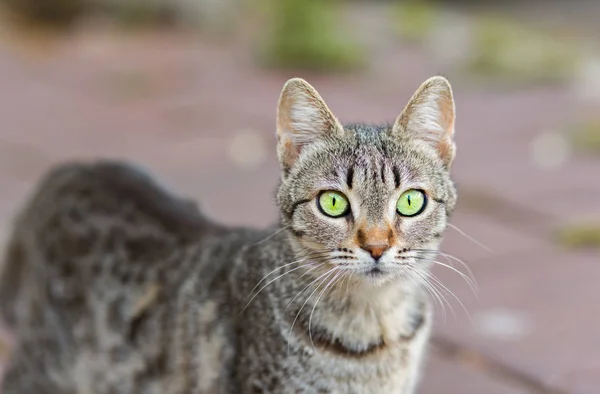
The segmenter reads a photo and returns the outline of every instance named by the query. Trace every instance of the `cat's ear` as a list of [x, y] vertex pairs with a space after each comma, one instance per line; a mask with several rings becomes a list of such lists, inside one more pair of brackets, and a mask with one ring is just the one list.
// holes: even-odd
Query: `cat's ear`
[[327, 106], [317, 91], [305, 80], [298, 78], [292, 78], [286, 82], [282, 90], [277, 109], [277, 127], [278, 155], [284, 174], [291, 168], [304, 146], [329, 135], [342, 135], [343, 127]]
[[434, 147], [447, 168], [451, 166], [455, 156], [456, 147], [454, 141], [455, 107], [451, 86], [447, 79], [440, 76], [436, 76], [429, 79], [420, 86], [396, 121], [393, 127], [393, 133], [409, 133], [413, 137], [418, 138]]

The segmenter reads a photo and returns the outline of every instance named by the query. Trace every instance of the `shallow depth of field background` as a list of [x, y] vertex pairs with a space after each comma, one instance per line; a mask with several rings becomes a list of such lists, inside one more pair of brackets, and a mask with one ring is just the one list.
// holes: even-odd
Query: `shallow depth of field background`
[[[314, 85], [342, 121], [392, 122], [420, 83], [432, 75], [443, 73], [453, 84], [457, 109], [456, 137], [459, 151], [454, 169], [460, 202], [442, 249], [468, 263], [480, 288], [476, 297], [462, 279], [448, 269], [435, 272], [449, 290], [445, 312], [438, 310], [435, 333], [421, 392], [425, 394], [532, 394], [543, 393], [600, 394], [600, 93], [600, 3], [591, 1], [466, 1], [192, 0], [95, 0], [85, 3], [79, 0], [0, 0], [0, 242], [6, 239], [10, 219], [40, 175], [56, 162], [72, 158], [125, 158], [148, 167], [176, 192], [196, 198], [207, 215], [230, 224], [266, 226], [278, 218], [273, 196], [279, 174], [275, 154], [274, 121], [277, 98], [285, 79], [299, 75]], [[0, 367], [10, 352], [10, 333], [1, 331]]]

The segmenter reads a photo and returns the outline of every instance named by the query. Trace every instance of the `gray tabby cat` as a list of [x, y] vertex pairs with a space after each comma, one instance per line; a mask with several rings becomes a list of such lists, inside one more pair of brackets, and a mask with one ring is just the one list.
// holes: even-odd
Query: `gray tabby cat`
[[284, 85], [277, 112], [278, 156], [283, 170], [277, 198], [281, 214], [281, 225], [264, 231], [224, 228], [201, 217], [194, 204], [170, 194], [145, 173], [123, 162], [65, 163], [48, 173], [18, 217], [7, 252], [0, 290], [2, 313], [18, 338], [2, 387], [2, 394], [85, 393], [403, 393], [414, 393], [428, 340], [432, 318], [424, 284], [457, 196], [449, 172], [454, 156], [454, 106], [450, 84], [440, 76], [425, 81], [392, 126], [341, 125], [309, 83], [293, 78]]

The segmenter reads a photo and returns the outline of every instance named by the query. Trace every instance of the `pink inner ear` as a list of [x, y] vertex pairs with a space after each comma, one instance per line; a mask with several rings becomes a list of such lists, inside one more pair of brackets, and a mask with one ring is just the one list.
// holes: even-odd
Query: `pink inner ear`
[[455, 155], [455, 146], [453, 141], [455, 116], [454, 105], [453, 101], [451, 97], [446, 97], [438, 99], [438, 104], [440, 112], [440, 122], [445, 134], [440, 139], [436, 147], [437, 150], [440, 156], [447, 166], [451, 165]]
[[285, 141], [281, 141], [281, 145], [282, 153], [281, 159], [284, 165], [288, 167], [291, 167], [299, 155], [300, 151], [300, 147], [288, 139], [283, 140]]
[[440, 98], [437, 102], [440, 113], [440, 124], [443, 128], [446, 134], [447, 138], [452, 138], [454, 131], [454, 126], [455, 116], [454, 105], [451, 97]]
[[447, 166], [451, 165], [454, 158], [455, 152], [455, 147], [453, 142], [451, 138], [444, 138], [437, 144], [436, 148], [441, 158]]

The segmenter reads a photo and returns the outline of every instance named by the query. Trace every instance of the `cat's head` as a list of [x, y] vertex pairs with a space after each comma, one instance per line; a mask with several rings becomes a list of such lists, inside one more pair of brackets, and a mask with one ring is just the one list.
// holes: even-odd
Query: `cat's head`
[[431, 251], [438, 248], [448, 217], [456, 202], [456, 191], [450, 177], [450, 170], [455, 154], [455, 145], [453, 140], [455, 113], [451, 86], [444, 77], [434, 77], [424, 82], [392, 125], [374, 126], [360, 124], [343, 126], [332, 113], [316, 90], [303, 79], [293, 78], [285, 84], [280, 97], [277, 115], [278, 156], [282, 171], [282, 181], [277, 195], [284, 226], [288, 230], [302, 262], [312, 262], [311, 268], [316, 272], [344, 272], [367, 283], [386, 283], [398, 278], [412, 278], [430, 265]]

